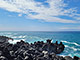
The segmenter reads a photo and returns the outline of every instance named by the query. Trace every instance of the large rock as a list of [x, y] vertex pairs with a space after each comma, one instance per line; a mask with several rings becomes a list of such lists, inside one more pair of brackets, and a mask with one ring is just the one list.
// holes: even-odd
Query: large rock
[[0, 43], [8, 43], [8, 40], [12, 40], [14, 39], [4, 36], [0, 36]]
[[75, 56], [74, 55], [73, 60], [79, 60], [79, 57]]
[[51, 40], [47, 40], [47, 44], [46, 42], [42, 47], [42, 50], [48, 51], [50, 53], [54, 52], [56, 54], [60, 54], [62, 51], [63, 53], [63, 51], [65, 47], [62, 43], [61, 41], [60, 44], [57, 44], [57, 41], [54, 45], [54, 43], [51, 43]]

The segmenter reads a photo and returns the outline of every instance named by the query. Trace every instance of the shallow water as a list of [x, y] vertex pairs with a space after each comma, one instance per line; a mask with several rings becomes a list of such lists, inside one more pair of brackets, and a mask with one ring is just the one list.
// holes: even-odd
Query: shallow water
[[42, 41], [46, 42], [47, 39], [52, 39], [53, 44], [56, 40], [57, 41], [60, 43], [60, 41], [62, 41], [66, 48], [65, 48], [64, 52], [63, 52], [60, 54], [58, 55], [61, 55], [66, 56], [66, 55], [70, 56], [74, 57], [72, 56], [76, 56], [80, 57], [80, 32], [33, 32], [19, 31], [12, 31], [14, 32], [10, 31], [3, 31], [5, 32], [0, 31], [0, 35], [2, 35], [10, 37], [14, 39], [14, 41], [9, 41], [9, 42], [14, 44], [15, 43], [18, 41], [23, 40], [26, 42], [32, 43], [36, 41]]

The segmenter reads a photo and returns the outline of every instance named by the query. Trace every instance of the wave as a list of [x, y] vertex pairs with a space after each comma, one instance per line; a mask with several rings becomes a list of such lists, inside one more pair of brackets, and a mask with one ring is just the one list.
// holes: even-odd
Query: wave
[[80, 49], [79, 48], [71, 47], [67, 46], [69, 45], [65, 45], [66, 48], [71, 49], [74, 51], [80, 51]]
[[79, 44], [74, 42], [62, 41], [62, 42], [70, 44], [73, 44], [77, 46], [80, 46]]
[[60, 55], [58, 56], [63, 56], [64, 57], [68, 55]]
[[80, 46], [80, 45], [76, 43], [72, 43], [75, 44], [73, 45]]
[[73, 47], [70, 47], [67, 45], [64, 46], [75, 51], [79, 50], [78, 49]]
[[71, 53], [73, 54], [68, 54], [68, 56], [72, 56], [70, 57], [76, 56], [80, 57], [80, 54], [76, 53]]
[[8, 42], [12, 44], [16, 44], [16, 43], [21, 41], [22, 40], [25, 41], [25, 39], [21, 39], [21, 40], [12, 40], [14, 41], [10, 40]]
[[67, 45], [65, 45], [65, 47], [70, 47]]
[[25, 38], [27, 36], [12, 36], [12, 38]]
[[80, 57], [80, 54], [76, 53], [74, 54], [59, 54], [59, 56], [64, 56], [62, 57], [68, 56], [72, 56], [70, 57], [76, 56]]
[[79, 50], [73, 47], [68, 47], [74, 50], [75, 51]]

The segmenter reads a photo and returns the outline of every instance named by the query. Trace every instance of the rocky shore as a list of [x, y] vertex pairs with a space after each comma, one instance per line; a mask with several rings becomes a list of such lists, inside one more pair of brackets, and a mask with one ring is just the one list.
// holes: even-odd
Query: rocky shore
[[59, 54], [63, 52], [65, 47], [61, 41], [59, 45], [57, 41], [54, 43], [50, 42], [52, 41], [48, 39], [48, 41], [47, 39], [45, 44], [43, 41], [39, 41], [29, 44], [28, 42], [24, 42], [22, 39], [21, 41], [16, 43], [17, 44], [12, 44], [8, 43], [9, 38], [10, 39], [12, 40], [14, 39], [4, 36], [0, 36], [0, 60], [80, 60], [80, 58], [76, 56], [72, 57], [68, 56], [62, 57], [64, 56], [60, 56], [56, 55]]

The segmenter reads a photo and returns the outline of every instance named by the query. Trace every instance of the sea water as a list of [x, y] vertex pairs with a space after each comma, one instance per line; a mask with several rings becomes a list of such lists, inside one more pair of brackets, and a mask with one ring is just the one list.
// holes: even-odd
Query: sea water
[[36, 41], [42, 41], [46, 42], [47, 39], [52, 39], [53, 44], [54, 43], [57, 41], [59, 42], [57, 43], [64, 42], [62, 43], [66, 46], [65, 47], [64, 51], [60, 54], [58, 55], [67, 56], [72, 56], [70, 57], [76, 56], [80, 57], [80, 32], [78, 31], [70, 32], [72, 31], [62, 32], [46, 32], [42, 31], [44, 32], [40, 31], [32, 31], [34, 32], [30, 31], [0, 31], [0, 35], [3, 36], [1, 35], [5, 36], [10, 37], [14, 39], [14, 41], [10, 41], [12, 40], [8, 41], [13, 44], [14, 44], [19, 41], [22, 40], [26, 41], [24, 42], [34, 43]]

